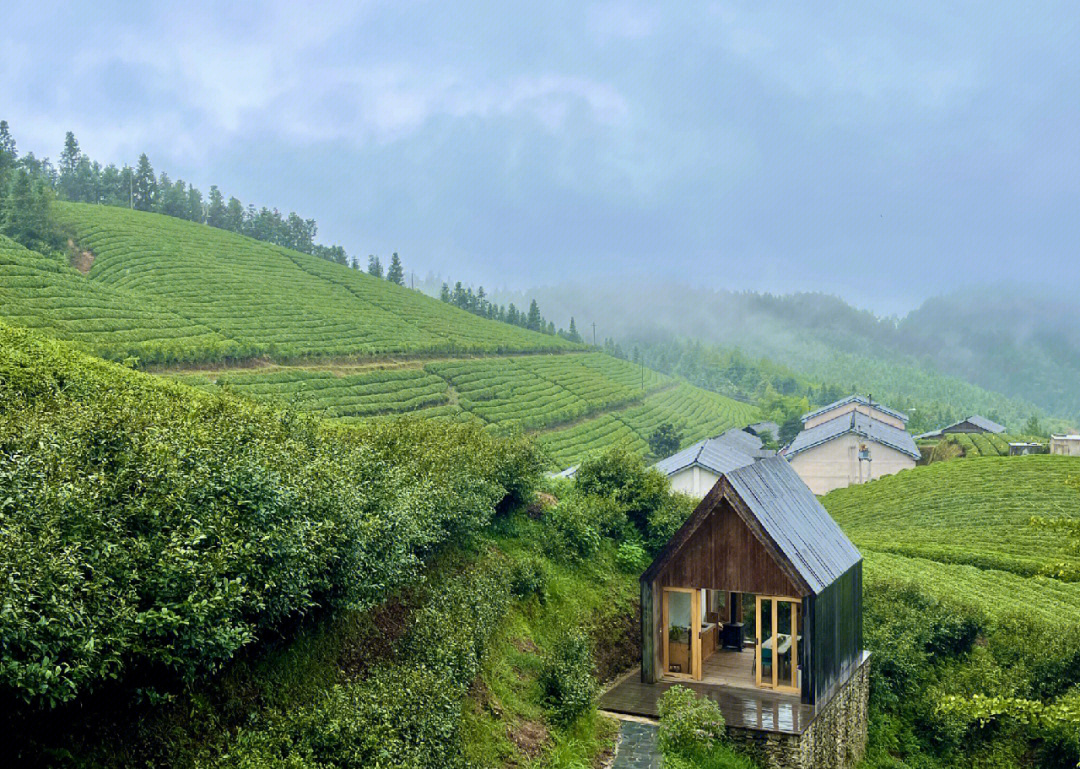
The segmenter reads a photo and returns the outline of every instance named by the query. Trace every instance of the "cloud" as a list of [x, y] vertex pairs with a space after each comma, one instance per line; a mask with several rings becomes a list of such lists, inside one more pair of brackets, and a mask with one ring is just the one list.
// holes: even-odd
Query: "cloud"
[[641, 6], [637, 4], [622, 2], [604, 2], [591, 7], [588, 12], [588, 23], [599, 44], [605, 46], [613, 41], [636, 41], [650, 37], [656, 32], [659, 22], [659, 11], [655, 8]]

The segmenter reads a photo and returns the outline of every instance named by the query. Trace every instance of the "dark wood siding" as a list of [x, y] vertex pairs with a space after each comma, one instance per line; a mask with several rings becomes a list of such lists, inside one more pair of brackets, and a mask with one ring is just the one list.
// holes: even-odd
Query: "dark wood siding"
[[726, 500], [722, 500], [693, 535], [689, 542], [674, 556], [657, 577], [657, 585], [661, 587], [703, 588], [739, 592], [802, 597], [802, 591], [796, 588], [769, 552]]
[[859, 561], [818, 595], [810, 597], [804, 602], [804, 636], [809, 635], [809, 642], [805, 643], [801, 655], [806, 678], [803, 694], [804, 702], [813, 703], [826, 696], [861, 659], [863, 639], [862, 616], [862, 561]]

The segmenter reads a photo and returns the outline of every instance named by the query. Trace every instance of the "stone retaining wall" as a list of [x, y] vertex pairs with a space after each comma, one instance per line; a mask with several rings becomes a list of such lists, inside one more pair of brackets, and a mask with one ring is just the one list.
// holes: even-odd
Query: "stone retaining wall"
[[768, 769], [853, 769], [864, 755], [867, 741], [869, 686], [869, 660], [866, 660], [833, 696], [801, 735], [773, 733], [734, 727], [727, 729], [732, 741], [745, 747]]

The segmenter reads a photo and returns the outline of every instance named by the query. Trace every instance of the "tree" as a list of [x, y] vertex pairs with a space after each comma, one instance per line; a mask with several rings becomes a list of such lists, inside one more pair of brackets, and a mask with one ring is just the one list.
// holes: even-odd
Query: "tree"
[[669, 456], [677, 452], [682, 442], [682, 434], [671, 422], [665, 422], [658, 426], [649, 437], [648, 441], [652, 454], [656, 457], [660, 458]]
[[798, 435], [802, 428], [802, 424], [800, 416], [796, 414], [790, 414], [781, 425], [778, 438], [780, 443], [784, 445], [788, 444]]
[[383, 278], [383, 267], [379, 258], [374, 255], [369, 255], [367, 271], [369, 275], [378, 278]]
[[209, 195], [209, 200], [206, 217], [206, 223], [214, 227], [226, 229], [227, 211], [223, 196], [216, 185], [211, 185]]
[[140, 157], [134, 176], [133, 207], [141, 211], [149, 211], [154, 208], [157, 198], [158, 185], [151, 165], [147, 156], [144, 152]]
[[201, 223], [205, 221], [205, 213], [201, 191], [192, 185], [188, 187], [187, 202], [185, 218], [191, 221]]
[[1031, 436], [1045, 436], [1044, 430], [1037, 415], [1032, 414], [1025, 425], [1025, 434]]
[[577, 343], [581, 343], [582, 339], [577, 329], [574, 317], [572, 316], [570, 320], [569, 330], [567, 336], [568, 340]]
[[395, 251], [392, 255], [390, 265], [387, 271], [386, 279], [389, 281], [398, 285], [404, 285], [404, 281], [403, 268], [398, 254]]
[[5, 207], [5, 215], [2, 229], [4, 234], [31, 250], [46, 252], [60, 247], [61, 241], [51, 219], [51, 206], [54, 193], [46, 180], [32, 177], [25, 169], [20, 169], [16, 175], [10, 197]]
[[445, 282], [443, 282], [441, 288], [440, 297], [441, 301], [448, 303], [451, 301], [451, 295], [449, 285]]
[[527, 317], [525, 323], [526, 328], [536, 331], [542, 330], [543, 326], [543, 320], [540, 314], [537, 302], [534, 298], [530, 304]]
[[230, 197], [226, 209], [224, 220], [224, 229], [238, 233], [243, 232], [245, 219], [245, 210], [241, 202], [236, 197]]
[[67, 200], [78, 200], [76, 176], [80, 159], [82, 155], [77, 141], [72, 132], [68, 131], [65, 137], [64, 149], [61, 154], [59, 169], [60, 174], [58, 188], [60, 195]]

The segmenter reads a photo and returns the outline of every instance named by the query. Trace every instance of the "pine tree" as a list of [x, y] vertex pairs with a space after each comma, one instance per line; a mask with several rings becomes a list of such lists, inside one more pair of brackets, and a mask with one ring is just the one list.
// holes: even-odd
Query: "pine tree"
[[531, 301], [525, 324], [526, 328], [536, 331], [542, 330], [542, 325], [543, 321], [536, 301], [535, 299]]
[[216, 185], [211, 185], [209, 195], [209, 201], [206, 218], [206, 223], [214, 227], [221, 228], [225, 228], [227, 216], [227, 212], [223, 196]]
[[186, 212], [185, 217], [191, 221], [201, 223], [205, 222], [205, 211], [203, 203], [202, 193], [192, 185], [188, 188]]
[[404, 285], [404, 279], [403, 268], [398, 254], [395, 251], [392, 255], [390, 265], [387, 271], [386, 279], [389, 281], [398, 285]]
[[133, 207], [138, 210], [150, 212], [156, 203], [158, 185], [151, 165], [148, 156], [144, 153], [140, 155], [138, 166], [135, 172], [134, 180]]
[[441, 301], [448, 303], [451, 301], [451, 295], [449, 285], [444, 281], [441, 288], [440, 297]]
[[245, 217], [245, 210], [241, 202], [236, 197], [230, 197], [228, 202], [224, 219], [224, 229], [234, 232], [240, 233], [244, 231]]
[[570, 322], [567, 338], [572, 342], [581, 343], [582, 339], [577, 329], [574, 317], [572, 315]]
[[69, 200], [78, 200], [76, 187], [77, 183], [76, 176], [80, 159], [82, 155], [77, 141], [72, 132], [68, 131], [65, 137], [64, 148], [60, 156], [59, 177], [58, 191], [63, 198]]
[[383, 278], [383, 268], [380, 259], [374, 255], [369, 255], [367, 272], [370, 275], [377, 278]]

